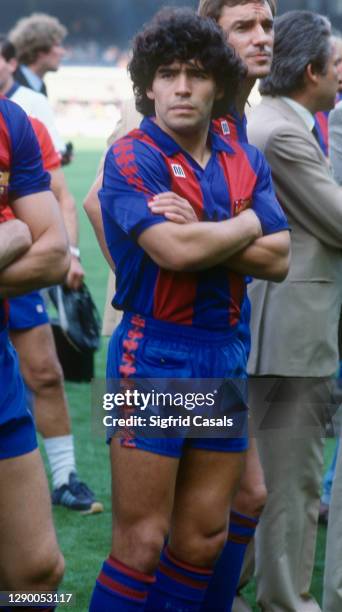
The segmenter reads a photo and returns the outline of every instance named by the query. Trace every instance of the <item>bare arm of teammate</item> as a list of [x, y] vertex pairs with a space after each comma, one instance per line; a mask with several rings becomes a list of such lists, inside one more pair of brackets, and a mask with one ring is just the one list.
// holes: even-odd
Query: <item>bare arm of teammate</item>
[[[64, 173], [61, 168], [50, 170], [51, 182], [51, 188], [60, 206], [64, 222], [67, 232], [69, 240], [71, 246], [77, 247], [78, 243], [78, 220], [75, 200], [68, 189]], [[82, 285], [84, 277], [84, 270], [77, 256], [71, 254], [71, 259], [70, 268], [65, 282], [68, 287], [73, 290], [78, 290]]]
[[15, 217], [27, 224], [32, 237], [32, 245], [23, 256], [19, 258], [0, 272], [0, 296], [16, 295], [53, 284], [63, 282], [68, 271], [70, 263], [68, 240], [58, 204], [50, 190], [19, 198], [12, 203], [12, 207]]
[[29, 249], [32, 244], [32, 238], [28, 226], [20, 220], [14, 219], [16, 220], [10, 220], [0, 224], [0, 270], [7, 266], [25, 253]]

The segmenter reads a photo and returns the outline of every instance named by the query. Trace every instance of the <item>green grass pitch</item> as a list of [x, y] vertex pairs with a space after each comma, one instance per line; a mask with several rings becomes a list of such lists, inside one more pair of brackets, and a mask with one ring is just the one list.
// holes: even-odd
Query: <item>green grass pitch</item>
[[[60, 591], [74, 594], [74, 602], [70, 609], [76, 612], [86, 612], [94, 582], [102, 562], [109, 552], [111, 543], [110, 476], [107, 445], [91, 430], [91, 396], [90, 385], [67, 383], [67, 390], [75, 440], [78, 469], [80, 476], [95, 490], [98, 497], [104, 504], [105, 510], [103, 514], [92, 516], [83, 516], [61, 508], [54, 508], [54, 517], [60, 545], [66, 560], [66, 572]], [[79, 211], [80, 225], [80, 245], [83, 263], [86, 273], [86, 280], [101, 313], [103, 308], [107, 274], [107, 267], [97, 245], [94, 235], [82, 207], [82, 202], [94, 178], [104, 144], [100, 140], [76, 142], [76, 150], [75, 161], [65, 170], [70, 189], [76, 198]], [[316, 556], [315, 571], [312, 586], [312, 592], [321, 602], [321, 595], [324, 564], [325, 528], [319, 528]], [[96, 377], [104, 378], [104, 372], [107, 340], [104, 340], [96, 359]], [[252, 583], [244, 592], [251, 604], [255, 601], [255, 587]], [[326, 462], [331, 457], [333, 444], [331, 440], [327, 445]], [[259, 609], [254, 605], [253, 610]]]

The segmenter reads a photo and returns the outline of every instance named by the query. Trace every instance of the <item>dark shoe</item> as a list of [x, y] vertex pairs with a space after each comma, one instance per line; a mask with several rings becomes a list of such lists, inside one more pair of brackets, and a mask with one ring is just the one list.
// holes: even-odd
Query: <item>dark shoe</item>
[[69, 476], [69, 483], [65, 484], [58, 488], [53, 490], [52, 495], [52, 503], [55, 505], [60, 505], [72, 510], [80, 511], [83, 514], [93, 514], [103, 512], [103, 505], [95, 499], [95, 495], [85, 483], [80, 481], [76, 473], [72, 472]]

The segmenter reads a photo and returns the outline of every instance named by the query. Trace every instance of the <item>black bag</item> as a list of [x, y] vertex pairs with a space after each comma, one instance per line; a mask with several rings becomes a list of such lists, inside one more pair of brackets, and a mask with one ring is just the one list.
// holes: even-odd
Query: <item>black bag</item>
[[48, 289], [48, 295], [58, 314], [58, 318], [51, 321], [58, 354], [66, 379], [76, 382], [85, 381], [89, 382], [94, 375], [94, 352], [99, 349], [101, 323], [99, 314], [87, 287], [84, 283], [79, 291], [70, 290], [65, 286], [56, 286]]

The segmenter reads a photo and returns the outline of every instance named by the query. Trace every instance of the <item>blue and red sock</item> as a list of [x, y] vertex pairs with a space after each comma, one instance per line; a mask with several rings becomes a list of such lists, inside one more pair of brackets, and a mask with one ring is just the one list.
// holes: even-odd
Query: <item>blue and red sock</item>
[[162, 553], [156, 576], [156, 581], [150, 591], [146, 607], [144, 612], [162, 612], [170, 610], [174, 612], [200, 612], [202, 604], [209, 581], [212, 575], [212, 570], [203, 569], [186, 564], [177, 560], [170, 551], [167, 546]]
[[90, 604], [89, 612], [113, 612], [114, 610], [120, 612], [141, 612], [145, 609], [148, 593], [151, 586], [155, 581], [154, 577], [142, 573], [127, 566], [110, 556], [104, 563], [101, 571], [97, 579]]
[[228, 538], [222, 553], [215, 566], [213, 576], [209, 584], [201, 612], [231, 612], [234, 598], [237, 590], [245, 553], [248, 545], [254, 536], [256, 528], [258, 523], [258, 519], [248, 517], [231, 510]]

